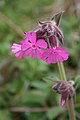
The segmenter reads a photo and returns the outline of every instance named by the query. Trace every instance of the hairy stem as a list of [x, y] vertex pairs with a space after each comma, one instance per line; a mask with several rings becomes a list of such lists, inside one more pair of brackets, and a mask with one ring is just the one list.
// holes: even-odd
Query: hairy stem
[[[73, 99], [72, 99], [68, 100], [68, 101], [67, 105], [69, 114], [70, 120], [76, 120], [75, 115], [74, 106]], [[67, 81], [65, 73], [64, 67], [62, 62], [58, 62], [58, 66], [60, 74], [61, 80]]]

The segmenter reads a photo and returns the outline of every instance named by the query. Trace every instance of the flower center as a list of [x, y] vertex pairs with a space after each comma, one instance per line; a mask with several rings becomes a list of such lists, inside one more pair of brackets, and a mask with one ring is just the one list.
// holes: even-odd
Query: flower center
[[32, 46], [33, 49], [36, 49], [36, 45], [34, 43]]

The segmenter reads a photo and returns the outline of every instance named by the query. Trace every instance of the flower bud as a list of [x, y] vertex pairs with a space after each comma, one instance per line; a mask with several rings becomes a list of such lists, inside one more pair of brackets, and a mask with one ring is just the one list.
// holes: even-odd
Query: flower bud
[[73, 81], [69, 80], [71, 81], [65, 81], [67, 82], [62, 81], [57, 83], [52, 87], [53, 91], [57, 92], [57, 93], [61, 94], [61, 103], [62, 107], [65, 105], [68, 100], [72, 98], [75, 94], [75, 90], [73, 86]]
[[41, 38], [45, 40], [47, 42], [49, 42], [51, 47], [56, 47], [57, 45], [58, 40], [61, 41], [59, 42], [63, 44], [63, 39], [64, 37], [62, 32], [56, 24], [55, 21], [47, 21], [45, 22], [39, 22], [39, 27], [36, 31], [37, 35], [37, 40]]

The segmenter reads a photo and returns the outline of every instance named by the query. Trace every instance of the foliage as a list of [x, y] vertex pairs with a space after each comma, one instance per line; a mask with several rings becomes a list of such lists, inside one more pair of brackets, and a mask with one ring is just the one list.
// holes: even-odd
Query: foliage
[[[68, 51], [70, 52], [70, 56], [68, 60], [63, 64], [65, 64], [66, 72], [68, 80], [71, 79], [75, 81], [76, 94], [75, 109], [78, 114], [76, 115], [77, 120], [79, 120], [80, 106], [80, 74], [79, 76], [80, 70], [80, 33], [79, 35], [80, 31], [79, 20], [80, 22], [79, 14], [78, 3], [77, 1], [74, 5], [73, 2], [74, 1], [68, 2], [64, 0], [61, 0], [62, 5], [57, 1], [59, 0], [40, 0], [42, 1], [34, 0], [33, 1], [27, 0], [0, 0], [0, 54], [0, 106], [0, 120], [18, 120], [16, 119], [23, 120], [57, 120], [64, 119], [68, 120], [68, 115], [66, 110], [60, 107], [60, 96], [52, 92], [52, 86], [54, 83], [50, 81], [52, 80], [56, 81], [54, 80], [59, 79], [59, 75], [56, 63], [54, 66], [53, 64], [49, 65], [43, 61], [39, 61], [38, 59], [32, 60], [30, 59], [32, 58], [27, 58], [27, 57], [23, 60], [16, 59], [12, 53], [11, 52], [11, 46], [13, 42], [19, 43], [20, 40], [24, 38], [23, 32], [26, 31], [32, 30], [36, 27], [39, 20], [46, 21], [44, 20], [49, 20], [56, 12], [60, 12], [63, 5], [65, 8], [65, 12], [60, 26], [64, 34], [65, 38], [65, 44], [64, 46], [68, 47]], [[14, 106], [17, 112], [11, 108], [14, 108]]]

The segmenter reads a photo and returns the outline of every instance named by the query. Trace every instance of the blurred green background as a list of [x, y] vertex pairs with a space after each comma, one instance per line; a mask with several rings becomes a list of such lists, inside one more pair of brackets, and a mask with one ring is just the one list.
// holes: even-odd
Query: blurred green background
[[56, 63], [54, 66], [53, 64], [49, 65], [43, 61], [41, 61], [37, 59], [32, 60], [31, 58], [27, 58], [27, 57], [23, 60], [16, 59], [14, 55], [11, 52], [11, 45], [15, 42], [19, 44], [20, 40], [24, 39], [24, 36], [23, 32], [29, 31], [34, 29], [38, 24], [39, 19], [41, 21], [49, 20], [54, 14], [63, 10], [65, 10], [65, 12], [60, 26], [64, 34], [65, 38], [64, 40], [65, 42], [64, 47], [65, 45], [70, 53], [70, 56], [68, 60], [69, 61], [64, 62], [67, 78], [69, 80], [74, 80], [75, 82], [76, 93], [75, 108], [76, 116], [77, 120], [80, 120], [80, 0], [68, 0], [70, 1], [64, 0], [12, 0], [0, 0], [0, 120], [69, 120], [68, 113], [66, 109], [60, 107], [60, 95], [53, 93], [51, 88], [54, 84], [50, 81], [52, 80], [56, 80], [60, 78], [59, 75], [58, 69]]

